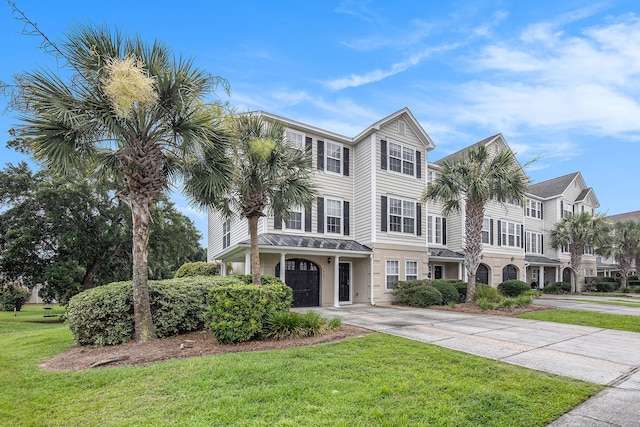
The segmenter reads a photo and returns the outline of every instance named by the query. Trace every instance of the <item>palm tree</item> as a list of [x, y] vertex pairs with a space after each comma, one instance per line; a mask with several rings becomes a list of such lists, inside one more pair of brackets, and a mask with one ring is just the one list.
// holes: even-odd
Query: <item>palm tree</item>
[[150, 208], [182, 173], [196, 166], [210, 171], [208, 191], [222, 191], [229, 174], [224, 156], [209, 156], [210, 165], [203, 165], [205, 149], [210, 153], [224, 153], [224, 141], [218, 135], [219, 121], [218, 110], [203, 103], [203, 98], [214, 90], [222, 80], [194, 67], [191, 60], [176, 59], [168, 47], [157, 41], [149, 45], [137, 37], [126, 37], [105, 27], [79, 26], [59, 45], [52, 45], [70, 73], [67, 79], [47, 69], [21, 74], [17, 79], [19, 93], [15, 103], [22, 106], [24, 124], [18, 129], [20, 137], [28, 138], [35, 157], [55, 171], [65, 173], [75, 169], [92, 170], [100, 175], [113, 175], [119, 183], [119, 196], [131, 209], [133, 224], [133, 282], [135, 338], [141, 342], [155, 337], [148, 296], [148, 248]]
[[612, 256], [619, 265], [621, 278], [621, 287], [625, 288], [627, 284], [627, 277], [631, 269], [632, 264], [634, 260], [640, 253], [640, 223], [632, 219], [629, 219], [614, 223], [609, 245], [601, 248], [601, 252], [607, 256]]
[[261, 284], [258, 233], [258, 220], [269, 212], [273, 215], [287, 219], [291, 208], [297, 205], [309, 207], [317, 194], [311, 180], [312, 173], [310, 153], [293, 145], [285, 136], [285, 126], [279, 121], [266, 121], [261, 115], [248, 113], [238, 115], [232, 126], [231, 149], [230, 155], [233, 165], [233, 177], [229, 189], [224, 195], [212, 197], [201, 192], [196, 186], [187, 187], [187, 192], [193, 201], [202, 206], [218, 208], [224, 217], [230, 218], [234, 213], [247, 220], [250, 234], [251, 267], [252, 283]]
[[440, 176], [428, 186], [423, 195], [423, 200], [438, 200], [444, 203], [443, 215], [448, 215], [454, 211], [459, 211], [464, 203], [465, 215], [465, 233], [463, 246], [464, 264], [467, 270], [468, 284], [466, 301], [471, 303], [475, 289], [476, 275], [482, 249], [482, 229], [485, 207], [488, 201], [502, 202], [522, 200], [529, 181], [511, 150], [504, 150], [492, 155], [485, 145], [477, 145], [470, 148], [454, 162], [443, 162]]
[[571, 285], [571, 291], [580, 293], [580, 287], [577, 285], [584, 274], [581, 269], [584, 250], [588, 245], [597, 249], [606, 245], [609, 237], [609, 225], [604, 216], [600, 215], [592, 215], [586, 211], [563, 218], [555, 227], [551, 232], [551, 246], [555, 249], [568, 247], [570, 255], [570, 266], [574, 273], [574, 279]]

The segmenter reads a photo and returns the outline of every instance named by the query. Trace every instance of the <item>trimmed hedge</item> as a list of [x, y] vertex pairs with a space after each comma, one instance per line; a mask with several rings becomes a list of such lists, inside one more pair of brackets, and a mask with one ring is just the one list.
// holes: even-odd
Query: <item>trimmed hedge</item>
[[441, 305], [443, 297], [441, 293], [434, 287], [427, 284], [428, 280], [422, 281], [411, 281], [397, 282], [393, 293], [396, 297], [398, 302], [412, 306], [421, 307], [426, 307], [434, 305]]
[[[76, 295], [69, 302], [67, 317], [74, 339], [79, 345], [114, 345], [126, 342], [134, 337], [133, 299], [132, 282], [116, 282], [91, 289]], [[206, 320], [204, 314], [208, 310], [210, 291], [215, 287], [244, 284], [244, 278], [235, 276], [195, 276], [159, 281], [149, 281], [149, 295], [153, 321], [158, 337], [166, 337], [203, 328]], [[277, 296], [270, 296], [271, 299], [277, 300]]]
[[450, 303], [458, 303], [460, 298], [459, 293], [455, 286], [453, 284], [437, 280], [433, 280], [432, 286], [440, 292], [442, 296], [442, 304], [446, 305]]
[[518, 280], [508, 280], [499, 284], [497, 288], [500, 293], [505, 296], [510, 297], [516, 297], [530, 290], [531, 286], [525, 282]]
[[464, 303], [466, 300], [468, 286], [468, 282], [458, 281], [454, 283], [452, 283], [456, 288], [458, 292], [459, 296], [459, 302]]
[[547, 294], [558, 294], [569, 293], [571, 290], [571, 284], [564, 282], [557, 282], [555, 283], [544, 287], [542, 291]]
[[617, 289], [618, 285], [616, 282], [600, 282], [595, 284], [595, 292], [613, 292]]
[[192, 262], [183, 264], [175, 273], [174, 278], [190, 277], [197, 276], [215, 276], [219, 275], [219, 268], [217, 264], [210, 263], [206, 262]]
[[225, 286], [220, 286], [210, 290], [210, 304], [207, 316], [209, 328], [218, 342], [223, 343], [236, 343], [250, 340], [261, 336], [262, 332], [270, 317], [275, 313], [287, 312], [291, 306], [292, 296], [292, 289], [281, 282], [277, 284], [256, 286], [252, 284], [236, 284]]

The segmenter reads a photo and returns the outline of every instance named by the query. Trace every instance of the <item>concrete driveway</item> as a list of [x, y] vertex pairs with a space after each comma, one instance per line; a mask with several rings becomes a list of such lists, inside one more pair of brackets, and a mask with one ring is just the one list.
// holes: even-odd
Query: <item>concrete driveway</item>
[[553, 426], [640, 426], [640, 334], [596, 328], [498, 316], [468, 314], [446, 311], [386, 305], [380, 306], [352, 305], [338, 308], [330, 307], [311, 308], [327, 318], [339, 317], [346, 323], [398, 336], [542, 371], [605, 385], [609, 387], [551, 424]]

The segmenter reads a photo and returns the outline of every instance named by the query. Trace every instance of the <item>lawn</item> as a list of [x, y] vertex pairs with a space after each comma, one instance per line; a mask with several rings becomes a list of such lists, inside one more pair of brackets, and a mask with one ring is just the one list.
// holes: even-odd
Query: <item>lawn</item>
[[640, 308], [640, 300], [632, 301], [611, 301], [584, 299], [572, 299], [571, 301], [595, 303], [609, 305], [614, 305]]
[[612, 329], [633, 332], [640, 332], [640, 317], [628, 315], [617, 315], [586, 311], [582, 310], [567, 310], [556, 309], [550, 310], [531, 312], [518, 315], [516, 317], [527, 319], [547, 321], [561, 323], [595, 327], [599, 328]]
[[40, 362], [72, 345], [71, 335], [65, 325], [34, 323], [44, 320], [41, 308], [27, 307], [24, 313], [0, 313], [0, 426], [54, 426], [71, 425], [94, 426], [158, 425], [293, 426], [377, 425], [382, 426], [420, 425], [453, 426], [544, 426], [603, 388], [598, 385], [538, 372], [422, 343], [382, 334], [372, 334], [338, 343], [266, 352], [238, 353], [169, 361], [142, 366], [68, 372], [47, 372], [37, 368]]

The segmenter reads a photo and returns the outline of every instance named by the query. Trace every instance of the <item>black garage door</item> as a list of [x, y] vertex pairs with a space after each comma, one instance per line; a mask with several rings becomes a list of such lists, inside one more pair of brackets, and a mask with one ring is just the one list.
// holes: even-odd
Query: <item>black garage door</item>
[[[293, 289], [293, 307], [302, 307], [319, 306], [319, 300], [320, 278], [318, 266], [313, 262], [303, 259], [293, 259], [285, 261], [285, 283]], [[280, 262], [276, 266], [275, 276], [280, 277]]]

